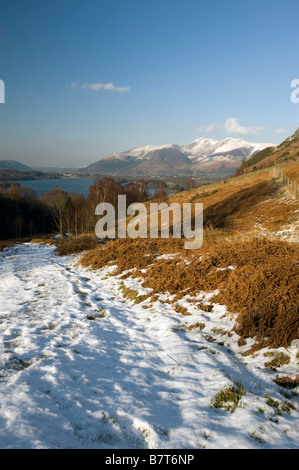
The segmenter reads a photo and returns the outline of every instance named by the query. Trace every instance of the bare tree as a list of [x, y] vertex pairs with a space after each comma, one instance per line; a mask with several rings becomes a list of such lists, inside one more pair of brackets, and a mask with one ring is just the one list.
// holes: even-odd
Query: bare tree
[[54, 222], [59, 232], [61, 238], [63, 238], [64, 229], [65, 227], [66, 215], [67, 203], [69, 196], [66, 192], [59, 189], [55, 189], [50, 191], [43, 196], [43, 200], [50, 208], [53, 216]]

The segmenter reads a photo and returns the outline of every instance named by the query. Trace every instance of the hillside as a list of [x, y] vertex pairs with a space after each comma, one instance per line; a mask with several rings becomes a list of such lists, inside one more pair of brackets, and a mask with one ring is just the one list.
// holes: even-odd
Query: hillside
[[237, 174], [243, 174], [248, 173], [257, 169], [268, 168], [277, 165], [281, 166], [282, 165], [291, 163], [299, 159], [299, 127], [292, 136], [289, 137], [279, 145], [276, 147], [269, 147], [260, 151], [250, 158], [245, 161], [243, 161], [241, 167], [237, 170]]
[[228, 175], [233, 173], [240, 165], [243, 160], [250, 158], [262, 149], [266, 148], [270, 144], [246, 142], [240, 139], [227, 138], [221, 141], [211, 139], [201, 138], [190, 143], [181, 146], [173, 144], [158, 146], [149, 145], [132, 149], [121, 153], [114, 153], [107, 157], [91, 165], [80, 170], [80, 174], [97, 174], [124, 175], [128, 174], [139, 175], [158, 175], [203, 174]]
[[265, 169], [173, 195], [166, 202], [202, 202], [204, 206], [204, 244], [199, 250], [185, 250], [182, 239], [117, 239], [103, 244], [93, 235], [62, 239], [42, 239], [7, 247], [0, 255], [0, 315], [2, 319], [0, 329], [5, 337], [1, 375], [0, 446], [8, 447], [12, 441], [17, 448], [153, 448], [157, 449], [238, 448], [297, 448], [299, 432], [298, 422], [299, 300], [298, 286], [299, 280], [299, 202], [272, 169]]
[[19, 162], [12, 160], [0, 160], [0, 169], [11, 170], [26, 172], [32, 171], [32, 168]]
[[[273, 302], [272, 314], [293, 308], [287, 300], [288, 296], [285, 290], [290, 275], [294, 282], [291, 286], [295, 299], [293, 315], [297, 319], [295, 323], [299, 327], [298, 307], [299, 301], [295, 277], [299, 276], [297, 257], [299, 234], [299, 201], [278, 178], [274, 177], [273, 171], [268, 169], [231, 179], [226, 182], [205, 186], [195, 190], [173, 195], [167, 199], [168, 204], [175, 202], [182, 204], [188, 202], [204, 204], [204, 243], [200, 250], [184, 250], [183, 239], [116, 240], [83, 256], [82, 265], [99, 269], [110, 264], [118, 266], [118, 273], [127, 272], [129, 276], [144, 278], [144, 286], [151, 287], [158, 296], [167, 290], [178, 299], [184, 298], [187, 293], [195, 297], [202, 292], [220, 291], [219, 299], [226, 304], [229, 311], [250, 313], [252, 299], [257, 313], [260, 307], [260, 315], [265, 315], [268, 311], [267, 303]], [[269, 342], [278, 345], [275, 330], [272, 326], [272, 333], [266, 335], [260, 319], [260, 331], [256, 330], [258, 336], [263, 343], [263, 335], [268, 336]], [[251, 320], [246, 316], [240, 331], [247, 335], [250, 329], [246, 323], [250, 324]], [[210, 252], [207, 260], [209, 264], [200, 266], [197, 261]], [[175, 253], [175, 262], [166, 258], [162, 260], [158, 256]], [[296, 339], [298, 331], [293, 329], [290, 338]], [[226, 270], [222, 273], [225, 266], [235, 266], [233, 271]], [[186, 259], [186, 268], [179, 262], [181, 258]], [[246, 270], [253, 271], [252, 277], [246, 275]], [[268, 298], [264, 298], [264, 292], [269, 289]], [[287, 273], [288, 269], [293, 270], [293, 274]], [[242, 295], [239, 290], [242, 284]], [[216, 267], [222, 274], [217, 273]], [[282, 306], [285, 299], [287, 304]]]

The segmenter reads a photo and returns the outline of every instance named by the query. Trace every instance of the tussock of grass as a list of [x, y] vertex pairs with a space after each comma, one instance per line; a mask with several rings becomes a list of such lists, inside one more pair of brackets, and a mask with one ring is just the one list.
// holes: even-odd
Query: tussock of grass
[[54, 240], [50, 238], [33, 238], [30, 243], [35, 244], [40, 244], [45, 245], [49, 244], [50, 245], [54, 245], [58, 243]]
[[266, 367], [272, 370], [277, 370], [277, 368], [282, 367], [282, 366], [287, 364], [290, 362], [290, 358], [288, 355], [281, 352], [276, 354], [275, 354], [274, 358], [270, 361], [266, 362], [265, 365]]
[[89, 251], [95, 248], [99, 245], [99, 239], [94, 236], [90, 236], [86, 235], [87, 236], [70, 237], [59, 241], [55, 250], [55, 254], [62, 256], [73, 254], [81, 253], [85, 251]]
[[177, 303], [178, 304], [173, 305], [173, 307], [176, 312], [181, 314], [185, 316], [191, 316], [191, 313], [188, 312], [187, 308]]
[[292, 402], [286, 400], [283, 402], [275, 400], [271, 397], [267, 395], [266, 397], [267, 399], [266, 403], [270, 406], [275, 409], [276, 414], [280, 416], [283, 412], [289, 414], [291, 414], [291, 412], [294, 408], [294, 406]]
[[213, 310], [213, 305], [211, 304], [204, 304], [200, 302], [201, 303], [196, 303], [197, 308], [203, 311], [208, 312], [212, 312]]
[[8, 240], [6, 241], [0, 241], [0, 251], [2, 251], [6, 248], [13, 246], [16, 242]]
[[155, 262], [155, 258], [160, 254], [168, 254], [183, 250], [184, 241], [179, 239], [178, 240], [168, 239], [163, 240], [157, 239], [136, 239], [126, 238], [108, 242], [103, 246], [99, 246], [94, 250], [82, 257], [80, 263], [86, 267], [91, 267], [94, 269], [99, 269], [109, 264], [117, 265], [116, 275], [122, 273], [123, 271], [135, 269], [140, 270], [146, 268], [151, 264]]
[[119, 290], [121, 290], [123, 295], [127, 298], [131, 300], [136, 304], [138, 304], [151, 297], [151, 294], [148, 294], [140, 295], [139, 292], [133, 289], [127, 288], [123, 282], [119, 287]]
[[240, 406], [241, 399], [245, 394], [245, 389], [241, 382], [237, 382], [236, 384], [231, 385], [231, 386], [221, 390], [215, 395], [211, 403], [213, 407], [218, 408], [223, 408], [228, 411], [234, 412], [237, 407]]
[[201, 331], [206, 327], [205, 323], [198, 322], [194, 322], [196, 323], [189, 325], [190, 326], [184, 324], [180, 326], [182, 327], [180, 328], [187, 330], [187, 331], [191, 331], [195, 329], [199, 329]]
[[0, 240], [0, 252], [4, 250], [6, 248], [8, 248], [21, 243], [27, 243], [31, 241], [31, 239], [27, 237], [22, 237], [24, 238], [19, 238], [4, 240]]
[[275, 383], [281, 387], [287, 389], [293, 389], [299, 387], [299, 375], [294, 376], [296, 377], [283, 376], [285, 377], [278, 377], [275, 379]]

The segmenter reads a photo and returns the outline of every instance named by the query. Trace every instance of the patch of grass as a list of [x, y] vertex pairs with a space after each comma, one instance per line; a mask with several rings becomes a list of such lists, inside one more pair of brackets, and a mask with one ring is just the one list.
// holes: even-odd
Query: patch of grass
[[278, 354], [277, 352], [272, 360], [265, 363], [265, 366], [270, 369], [275, 371], [276, 370], [280, 367], [289, 363], [290, 362], [290, 358], [287, 354], [280, 352]]
[[266, 403], [270, 406], [275, 409], [276, 414], [280, 416], [283, 412], [288, 414], [290, 415], [292, 410], [296, 409], [295, 408], [292, 402], [286, 400], [283, 402], [276, 400], [275, 400], [271, 397], [268, 395], [266, 395], [267, 400]]
[[280, 402], [276, 400], [275, 400], [269, 396], [267, 394], [267, 399], [266, 403], [270, 406], [276, 409], [278, 409], [280, 405]]
[[288, 389], [293, 389], [298, 387], [299, 385], [299, 375], [296, 375], [296, 377], [291, 377], [287, 376], [283, 377], [278, 377], [274, 380], [276, 384], [283, 388]]
[[178, 313], [180, 313], [185, 316], [191, 316], [191, 313], [188, 312], [187, 308], [178, 303], [173, 306], [174, 310]]
[[223, 328], [219, 328], [215, 327], [211, 329], [211, 332], [217, 335], [219, 335], [219, 334], [223, 335], [224, 330]]
[[251, 437], [257, 441], [261, 444], [265, 443], [265, 438], [263, 436], [264, 430], [263, 426], [260, 426], [258, 431], [256, 430], [255, 430], [249, 434], [250, 436]]
[[0, 241], [0, 251], [2, 251], [6, 248], [13, 246], [16, 243], [12, 241]]
[[0, 241], [0, 252], [4, 250], [6, 248], [8, 248], [21, 243], [26, 243], [31, 241], [31, 238], [15, 238], [17, 239], [1, 240]]
[[206, 325], [203, 323], [197, 322], [193, 324], [188, 326], [184, 324], [180, 326], [182, 327], [180, 328], [182, 328], [188, 331], [192, 331], [194, 329], [199, 329], [201, 332], [205, 327]]
[[222, 408], [233, 413], [240, 404], [242, 398], [245, 394], [245, 388], [239, 380], [236, 384], [231, 385], [231, 386], [221, 390], [215, 395], [211, 403], [214, 408]]
[[35, 238], [31, 240], [30, 243], [34, 244], [38, 244], [47, 245], [45, 244], [53, 245], [57, 244], [57, 241], [51, 238]]
[[257, 410], [259, 413], [264, 414], [265, 413], [265, 409], [261, 407], [258, 407]]
[[76, 292], [80, 297], [84, 299], [89, 294], [86, 292], [84, 292], [80, 290], [76, 290]]
[[98, 309], [94, 309], [94, 312], [98, 313], [98, 316], [101, 317], [101, 318], [106, 316], [106, 312], [104, 308], [96, 308]]
[[238, 341], [238, 346], [241, 347], [246, 345], [247, 344], [246, 339], [245, 340], [242, 336]]
[[250, 348], [250, 349], [241, 353], [242, 356], [246, 357], [253, 354], [254, 352], [252, 348]]
[[264, 353], [264, 357], [273, 357], [275, 354], [276, 353], [272, 351], [268, 351]]
[[204, 339], [208, 341], [209, 342], [215, 342], [216, 340], [212, 335], [208, 335], [208, 334], [204, 336]]
[[208, 312], [212, 312], [213, 310], [213, 306], [214, 308], [213, 304], [206, 304], [200, 303], [196, 303], [197, 308], [203, 311]]
[[203, 430], [202, 432], [203, 436], [205, 439], [209, 439], [213, 438], [213, 436], [209, 431]]
[[208, 197], [212, 196], [217, 193], [218, 193], [219, 190], [217, 189], [215, 189], [209, 192], [204, 192], [198, 195], [198, 197], [199, 199]]
[[89, 251], [94, 249], [99, 246], [99, 239], [94, 235], [81, 235], [77, 237], [69, 237], [58, 241], [56, 249], [54, 250], [57, 255], [64, 256], [68, 255], [81, 253], [85, 251]]
[[124, 297], [125, 297], [131, 300], [136, 304], [138, 304], [151, 297], [151, 294], [149, 294], [139, 295], [138, 291], [126, 287], [124, 283], [121, 283], [120, 287], [119, 285], [119, 290], [121, 290]]

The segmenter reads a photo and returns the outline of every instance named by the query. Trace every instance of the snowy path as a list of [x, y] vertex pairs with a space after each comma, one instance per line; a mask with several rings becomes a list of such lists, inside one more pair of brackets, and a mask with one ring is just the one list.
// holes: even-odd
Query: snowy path
[[[186, 332], [179, 325], [204, 319], [212, 328], [221, 325], [228, 328], [227, 320], [220, 319], [226, 309], [220, 306], [211, 314], [195, 311], [191, 317], [180, 316], [167, 304], [156, 302], [153, 307], [147, 308], [124, 299], [119, 291], [120, 279], [109, 276], [108, 269], [92, 272], [75, 265], [76, 257], [56, 257], [51, 246], [24, 244], [6, 250], [0, 254], [0, 340], [4, 346], [0, 368], [0, 448], [154, 448], [158, 449], [222, 448], [296, 447], [299, 435], [297, 410], [280, 415], [278, 423], [274, 410], [266, 402], [266, 393], [277, 400], [284, 400], [273, 380], [273, 373], [260, 367], [258, 359], [241, 358], [237, 351], [222, 344], [208, 342], [203, 333], [198, 331]], [[233, 381], [241, 381], [248, 392], [244, 398], [244, 404], [233, 413], [211, 407], [212, 397], [222, 388]], [[298, 396], [292, 401], [298, 409]], [[288, 368], [293, 372], [296, 366], [291, 364]], [[93, 315], [100, 315], [95, 319], [88, 319]]]

